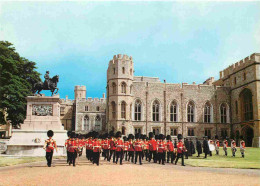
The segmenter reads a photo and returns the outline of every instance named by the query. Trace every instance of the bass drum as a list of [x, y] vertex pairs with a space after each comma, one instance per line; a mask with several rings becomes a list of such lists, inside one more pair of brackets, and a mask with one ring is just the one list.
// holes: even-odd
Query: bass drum
[[210, 144], [209, 147], [210, 151], [214, 151], [215, 150], [215, 146], [212, 144]]

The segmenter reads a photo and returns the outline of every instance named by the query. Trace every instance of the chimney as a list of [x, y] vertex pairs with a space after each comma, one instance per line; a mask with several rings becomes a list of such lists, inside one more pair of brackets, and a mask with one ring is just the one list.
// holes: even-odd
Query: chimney
[[105, 93], [103, 93], [103, 98], [105, 98]]

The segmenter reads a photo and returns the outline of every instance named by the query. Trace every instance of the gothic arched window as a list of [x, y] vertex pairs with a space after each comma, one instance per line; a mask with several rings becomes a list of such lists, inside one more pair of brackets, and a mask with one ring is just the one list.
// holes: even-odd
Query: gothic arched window
[[98, 114], [95, 119], [95, 131], [100, 131], [101, 129], [101, 118]]
[[245, 121], [253, 120], [253, 109], [252, 94], [250, 90], [248, 89], [246, 89], [242, 91], [240, 96], [241, 102], [242, 109], [241, 107], [242, 113], [242, 119]]
[[126, 83], [124, 82], [122, 82], [121, 87], [121, 93], [127, 94], [126, 93]]
[[174, 101], [173, 101], [170, 106], [170, 121], [173, 122], [177, 122], [177, 103]]
[[220, 113], [221, 119], [221, 123], [227, 123], [227, 105], [224, 103], [222, 103], [220, 107]]
[[191, 100], [188, 104], [187, 109], [187, 121], [190, 122], [195, 122], [195, 106], [193, 102]]
[[116, 94], [116, 83], [113, 82], [112, 85], [113, 94]]
[[87, 131], [89, 130], [89, 121], [90, 123], [89, 118], [87, 115], [84, 117], [84, 130]]
[[211, 106], [209, 102], [207, 102], [204, 107], [204, 122], [207, 123], [211, 123]]
[[121, 118], [126, 119], [126, 103], [123, 101], [121, 104]]
[[126, 68], [122, 67], [122, 73], [125, 74], [125, 69]]
[[134, 117], [135, 121], [141, 121], [141, 111], [142, 107], [141, 102], [140, 100], [136, 100], [135, 104]]
[[160, 104], [158, 100], [155, 100], [153, 103], [153, 121], [159, 121], [159, 116], [160, 108]]
[[112, 118], [115, 119], [116, 117], [116, 103], [114, 101], [111, 103], [112, 109]]

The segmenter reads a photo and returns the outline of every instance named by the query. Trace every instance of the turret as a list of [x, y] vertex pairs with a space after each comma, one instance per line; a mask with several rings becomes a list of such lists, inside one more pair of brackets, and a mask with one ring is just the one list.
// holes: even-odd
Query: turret
[[75, 100], [80, 99], [86, 99], [86, 86], [81, 86], [77, 85], [76, 87], [75, 85], [74, 92]]

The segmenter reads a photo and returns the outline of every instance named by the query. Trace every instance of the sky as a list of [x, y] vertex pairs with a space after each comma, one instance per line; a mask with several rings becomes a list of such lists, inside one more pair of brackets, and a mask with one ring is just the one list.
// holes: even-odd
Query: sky
[[[256, 52], [260, 53], [260, 2], [124, 2], [111, 2], [0, 2], [0, 40], [5, 40], [11, 42], [21, 56], [37, 63], [37, 69], [42, 75], [42, 80], [46, 70], [50, 70], [50, 76], [59, 75], [61, 80], [58, 84], [60, 97], [64, 99], [67, 94], [70, 99], [74, 99], [74, 85], [83, 85], [87, 86], [87, 97], [102, 97], [106, 86], [106, 72], [109, 60], [116, 54], [126, 54], [133, 57], [135, 69], [135, 76], [144, 76], [159, 77], [162, 82], [165, 78], [168, 83], [196, 82], [201, 84], [209, 77], [219, 78], [219, 72], [234, 63]], [[51, 94], [47, 91], [43, 91], [47, 95]]]

